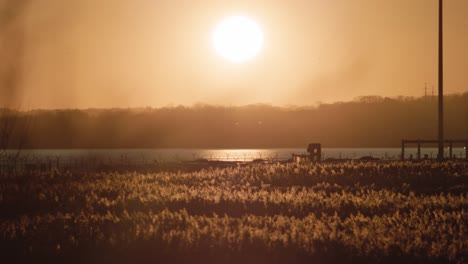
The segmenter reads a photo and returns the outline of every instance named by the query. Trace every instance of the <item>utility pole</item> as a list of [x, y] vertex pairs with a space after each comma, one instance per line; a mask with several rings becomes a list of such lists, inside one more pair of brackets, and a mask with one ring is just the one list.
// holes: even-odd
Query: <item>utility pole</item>
[[438, 62], [438, 160], [444, 160], [444, 136], [443, 103], [443, 5], [442, 0], [439, 0], [439, 31]]

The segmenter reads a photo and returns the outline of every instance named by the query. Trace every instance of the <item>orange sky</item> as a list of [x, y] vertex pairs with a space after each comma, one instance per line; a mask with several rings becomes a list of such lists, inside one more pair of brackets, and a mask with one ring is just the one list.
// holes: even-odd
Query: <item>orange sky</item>
[[[165, 106], [171, 104], [191, 105], [198, 103], [237, 105], [256, 103], [268, 103], [276, 105], [301, 105], [348, 100], [363, 95], [404, 96], [423, 96], [425, 82], [437, 86], [437, 0], [299, 0], [281, 1], [159, 0], [31, 0], [23, 15], [25, 48], [22, 71], [20, 103], [29, 108], [63, 108]], [[468, 0], [445, 0], [445, 92], [452, 93], [468, 91]], [[241, 64], [232, 64], [216, 54], [212, 44], [211, 35], [217, 23], [227, 15], [245, 15], [257, 21], [264, 30], [265, 42], [263, 52], [252, 61]]]

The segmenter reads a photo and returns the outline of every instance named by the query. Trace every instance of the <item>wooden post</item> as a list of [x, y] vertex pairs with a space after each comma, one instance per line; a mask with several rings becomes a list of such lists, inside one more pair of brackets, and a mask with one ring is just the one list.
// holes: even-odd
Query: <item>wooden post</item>
[[466, 141], [465, 144], [465, 159], [468, 160], [468, 141]]
[[451, 160], [453, 157], [452, 153], [453, 145], [452, 141], [449, 141], [449, 156]]
[[438, 62], [438, 160], [444, 160], [444, 131], [443, 98], [443, 5], [442, 0], [439, 0], [439, 29]]
[[421, 145], [418, 139], [417, 148], [417, 159], [420, 160], [421, 158]]
[[402, 140], [401, 147], [401, 160], [404, 160], [405, 158], [405, 140]]

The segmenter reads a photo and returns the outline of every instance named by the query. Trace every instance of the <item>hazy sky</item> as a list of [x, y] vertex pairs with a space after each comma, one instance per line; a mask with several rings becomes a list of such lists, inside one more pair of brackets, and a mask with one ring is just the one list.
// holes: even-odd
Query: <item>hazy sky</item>
[[[197, 103], [240, 105], [255, 103], [270, 103], [276, 105], [301, 105], [348, 100], [363, 95], [404, 96], [423, 96], [425, 82], [437, 87], [437, 0], [313, 0], [265, 1], [255, 0], [241, 1], [201, 0], [31, 0], [17, 19], [16, 32], [20, 32], [24, 51], [21, 66], [22, 80], [16, 89], [21, 92], [19, 102], [29, 108], [63, 108], [163, 106], [174, 104], [191, 105]], [[468, 0], [445, 0], [445, 92], [451, 93], [468, 91]], [[245, 15], [257, 21], [265, 33], [264, 50], [254, 59], [244, 64], [234, 64], [217, 55], [212, 43], [212, 34], [218, 22], [228, 15]], [[4, 43], [9, 35], [3, 33]]]

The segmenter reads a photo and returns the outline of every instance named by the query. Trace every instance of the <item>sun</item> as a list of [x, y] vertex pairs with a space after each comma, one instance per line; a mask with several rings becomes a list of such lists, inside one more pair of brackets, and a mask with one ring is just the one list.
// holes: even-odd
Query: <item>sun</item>
[[258, 24], [253, 20], [244, 16], [231, 16], [225, 18], [218, 24], [213, 33], [213, 44], [216, 52], [224, 58], [232, 62], [236, 62], [236, 63], [248, 61], [257, 55], [261, 50], [263, 46], [264, 38], [262, 30]]

